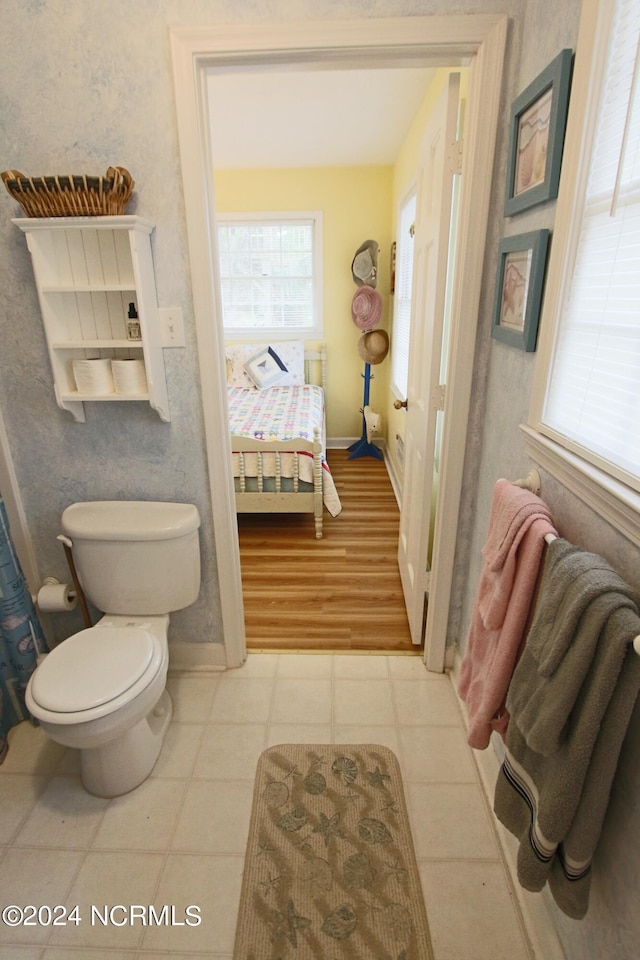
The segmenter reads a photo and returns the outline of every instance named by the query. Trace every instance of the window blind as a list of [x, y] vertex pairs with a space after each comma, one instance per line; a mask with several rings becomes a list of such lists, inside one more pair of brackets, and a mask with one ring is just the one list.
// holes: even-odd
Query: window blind
[[406, 399], [407, 395], [411, 310], [413, 278], [413, 257], [414, 249], [413, 228], [416, 212], [416, 196], [414, 193], [403, 206], [400, 214], [398, 247], [396, 261], [396, 280], [394, 301], [392, 354], [392, 390], [399, 399]]
[[223, 316], [225, 330], [256, 329], [311, 330], [314, 326], [314, 222], [295, 222], [225, 221], [221, 216], [218, 223], [218, 247]]
[[638, 76], [638, 43], [640, 32], [640, 6], [636, 0], [617, 0], [585, 196], [579, 215], [581, 223], [572, 278], [560, 314], [542, 422], [568, 441], [567, 445], [592, 462], [640, 489], [640, 260], [640, 82]]

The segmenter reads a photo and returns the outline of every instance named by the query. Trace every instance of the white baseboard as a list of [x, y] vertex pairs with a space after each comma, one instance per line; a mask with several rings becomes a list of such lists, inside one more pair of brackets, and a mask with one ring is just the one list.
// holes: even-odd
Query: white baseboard
[[397, 473], [395, 463], [391, 456], [385, 456], [385, 463], [395, 497], [399, 509], [401, 509], [402, 491], [402, 483]]
[[227, 669], [226, 662], [225, 646], [221, 643], [211, 643], [207, 642], [195, 643], [180, 641], [170, 641], [169, 646], [169, 673], [196, 673], [219, 672]]
[[[326, 444], [327, 449], [347, 449], [359, 441], [362, 437], [327, 437]], [[374, 445], [380, 448], [383, 453], [386, 448], [386, 440], [381, 437], [374, 437], [373, 441]]]
[[[565, 956], [550, 909], [547, 890], [540, 893], [532, 893], [522, 888], [518, 880], [516, 863], [518, 846], [516, 839], [493, 814], [496, 833], [515, 898], [518, 904], [526, 932], [535, 960], [565, 960]], [[493, 799], [496, 780], [500, 770], [501, 760], [496, 752], [503, 743], [497, 736], [498, 744], [491, 743], [487, 749], [472, 751], [478, 771], [481, 784], [489, 809], [493, 812]], [[467, 714], [466, 706], [457, 694], [461, 658], [459, 649], [455, 647], [454, 661], [450, 676], [459, 705], [466, 722]]]

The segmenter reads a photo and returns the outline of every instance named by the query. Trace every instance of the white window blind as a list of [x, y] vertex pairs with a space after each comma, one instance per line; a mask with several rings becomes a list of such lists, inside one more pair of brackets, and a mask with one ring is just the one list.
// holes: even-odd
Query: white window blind
[[587, 186], [582, 206], [576, 213], [580, 221], [573, 276], [557, 319], [557, 334], [541, 423], [562, 443], [612, 475], [640, 490], [640, 83], [638, 57], [640, 26], [640, 4], [635, 0], [616, 0], [607, 60]]
[[223, 316], [225, 332], [236, 335], [249, 333], [268, 336], [279, 331], [284, 335], [297, 333], [308, 336], [321, 335], [320, 308], [320, 235], [319, 216], [301, 215], [297, 217], [258, 214], [249, 216], [223, 214], [218, 217], [217, 236]]
[[414, 193], [404, 204], [400, 212], [396, 262], [396, 277], [394, 301], [392, 351], [392, 390], [398, 399], [407, 399], [411, 307], [413, 276], [414, 228], [416, 209], [416, 197]]

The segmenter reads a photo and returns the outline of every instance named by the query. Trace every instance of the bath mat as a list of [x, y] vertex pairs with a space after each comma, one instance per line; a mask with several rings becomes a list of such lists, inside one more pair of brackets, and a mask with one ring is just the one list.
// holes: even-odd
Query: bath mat
[[233, 960], [434, 960], [397, 757], [387, 748], [376, 745], [308, 745], [286, 744], [267, 748], [258, 761]]

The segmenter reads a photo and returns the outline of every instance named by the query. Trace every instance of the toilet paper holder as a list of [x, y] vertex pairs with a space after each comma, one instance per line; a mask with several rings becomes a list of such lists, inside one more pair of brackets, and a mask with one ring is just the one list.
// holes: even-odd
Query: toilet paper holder
[[67, 584], [60, 581], [54, 577], [46, 577], [36, 595], [35, 601], [39, 610], [46, 613], [69, 612], [77, 606], [78, 600], [76, 591]]

